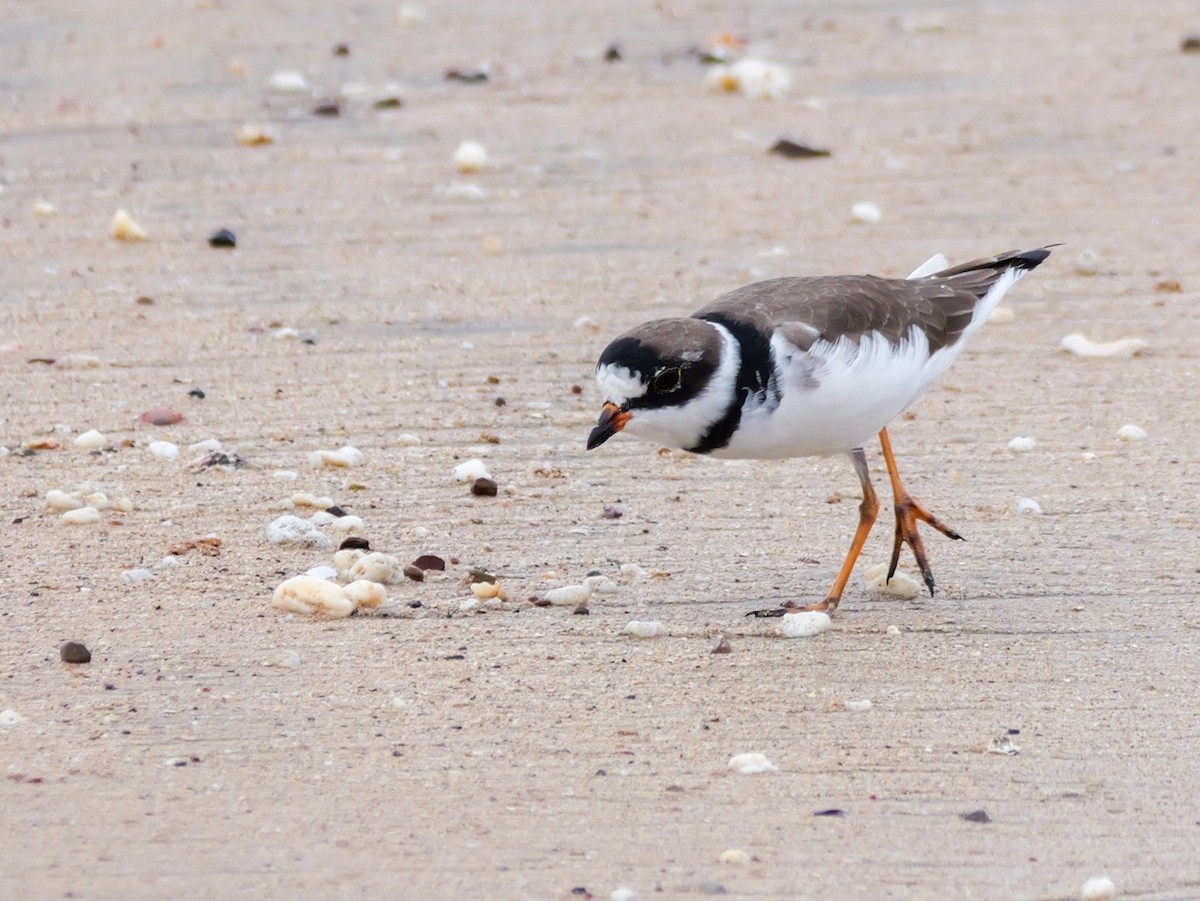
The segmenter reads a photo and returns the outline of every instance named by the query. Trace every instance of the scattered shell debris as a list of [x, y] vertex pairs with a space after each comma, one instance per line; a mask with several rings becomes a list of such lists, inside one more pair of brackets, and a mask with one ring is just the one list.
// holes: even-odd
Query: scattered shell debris
[[101, 518], [100, 511], [94, 507], [89, 506], [85, 506], [77, 509], [68, 510], [61, 515], [61, 520], [66, 523], [76, 525], [80, 525], [93, 524], [99, 522]]
[[455, 480], [462, 482], [474, 482], [479, 479], [490, 479], [491, 476], [482, 460], [478, 459], [470, 459], [455, 466], [453, 473]]
[[73, 442], [74, 446], [86, 450], [94, 450], [102, 448], [108, 443], [108, 440], [102, 433], [95, 429], [91, 429], [84, 432], [75, 438]]
[[1003, 734], [991, 740], [987, 748], [988, 753], [1010, 756], [1016, 755], [1020, 752], [1020, 748], [1014, 743], [1011, 736], [1007, 734]]
[[742, 865], [749, 863], [750, 857], [746, 852], [740, 849], [732, 848], [724, 851], [719, 855], [719, 862], [723, 864]]
[[482, 170], [487, 162], [487, 151], [483, 144], [476, 141], [467, 140], [460, 143], [454, 154], [453, 159], [457, 170], [463, 174], [476, 173]]
[[129, 212], [124, 209], [118, 209], [112, 218], [110, 225], [111, 237], [124, 242], [138, 242], [146, 240], [148, 236], [147, 232], [133, 220]]
[[786, 638], [803, 638], [815, 636], [829, 630], [832, 624], [828, 614], [821, 611], [797, 611], [799, 612], [785, 614], [781, 619], [778, 633]]
[[745, 775], [779, 771], [778, 767], [769, 760], [764, 754], [756, 752], [749, 752], [735, 755], [728, 761], [728, 768]]
[[1117, 896], [1116, 886], [1112, 879], [1105, 876], [1099, 876], [1088, 879], [1081, 888], [1080, 897], [1082, 901], [1113, 901]]
[[287, 612], [308, 615], [320, 613], [333, 618], [343, 618], [353, 613], [358, 605], [357, 600], [351, 597], [344, 588], [326, 580], [300, 575], [286, 580], [275, 589], [272, 598], [272, 605]]
[[1144, 440], [1149, 436], [1145, 429], [1135, 424], [1125, 424], [1117, 431], [1117, 437], [1119, 440], [1131, 442]]
[[1098, 342], [1090, 340], [1080, 333], [1072, 333], [1060, 340], [1060, 348], [1077, 356], [1084, 357], [1130, 357], [1138, 355], [1147, 347], [1147, 342], [1138, 338], [1128, 338], [1105, 342]]
[[705, 76], [705, 83], [711, 91], [737, 93], [751, 100], [765, 99], [778, 101], [792, 89], [793, 80], [790, 72], [785, 67], [754, 57], [745, 57], [732, 63], [721, 63], [710, 67]]
[[1007, 445], [1008, 450], [1019, 453], [1031, 451], [1036, 447], [1037, 443], [1035, 439], [1027, 436], [1017, 436], [1010, 440]]
[[872, 202], [866, 201], [856, 202], [852, 207], [850, 214], [853, 221], [869, 224], [877, 224], [883, 219], [882, 211], [879, 206]]
[[278, 70], [271, 75], [267, 86], [272, 90], [279, 93], [303, 93], [311, 89], [307, 78], [300, 72], [292, 70]]
[[58, 489], [51, 489], [46, 493], [45, 500], [46, 504], [52, 509], [61, 512], [71, 511], [85, 506], [84, 502], [79, 498]]
[[1041, 505], [1036, 499], [1028, 497], [1023, 497], [1016, 502], [1016, 513], [1021, 514], [1042, 515], [1043, 511]]
[[920, 587], [916, 580], [901, 571], [897, 570], [891, 578], [887, 578], [888, 564], [877, 564], [867, 569], [864, 575], [865, 586], [869, 591], [909, 600], [916, 598], [920, 592]]
[[323, 549], [332, 547], [333, 541], [311, 522], [293, 515], [284, 515], [273, 521], [267, 528], [267, 538], [272, 545], [290, 545]]
[[655, 621], [641, 621], [635, 620], [628, 623], [623, 629], [623, 633], [638, 639], [650, 639], [661, 635], [665, 635], [667, 631], [665, 626], [661, 622]]
[[236, 134], [236, 140], [239, 145], [246, 146], [266, 146], [274, 143], [274, 139], [262, 125], [246, 124], [239, 128]]
[[364, 457], [361, 451], [351, 446], [347, 445], [335, 451], [327, 450], [319, 450], [311, 452], [308, 456], [308, 461], [311, 465], [332, 468], [346, 468], [358, 465], [363, 461]]

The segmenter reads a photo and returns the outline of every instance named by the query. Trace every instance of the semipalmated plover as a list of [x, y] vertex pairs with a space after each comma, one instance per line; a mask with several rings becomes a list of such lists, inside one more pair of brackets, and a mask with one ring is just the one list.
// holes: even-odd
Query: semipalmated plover
[[835, 610], [879, 507], [863, 447], [877, 433], [893, 489], [896, 529], [887, 578], [893, 577], [903, 544], [910, 545], [931, 595], [935, 584], [916, 524], [923, 521], [954, 540], [962, 537], [913, 500], [900, 481], [886, 425], [918, 398], [946, 370], [1015, 282], [1050, 256], [1048, 248], [1008, 253], [947, 268], [939, 255], [905, 279], [858, 276], [780, 278], [747, 285], [722, 296], [690, 317], [654, 320], [640, 325], [608, 344], [597, 364], [596, 377], [605, 405], [586, 445], [590, 451], [621, 431], [669, 446], [718, 457], [771, 459], [849, 453], [862, 487], [858, 529], [833, 585], [824, 600], [806, 607], [793, 601], [776, 610], [754, 612], [759, 615], [780, 615], [795, 609]]

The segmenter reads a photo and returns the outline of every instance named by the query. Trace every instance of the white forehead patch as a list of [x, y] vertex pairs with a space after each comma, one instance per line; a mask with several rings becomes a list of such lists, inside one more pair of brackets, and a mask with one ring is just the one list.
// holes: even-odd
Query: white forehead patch
[[627, 367], [609, 363], [597, 366], [596, 381], [601, 394], [606, 401], [611, 401], [619, 405], [629, 400], [643, 396], [648, 386], [642, 382], [639, 376]]

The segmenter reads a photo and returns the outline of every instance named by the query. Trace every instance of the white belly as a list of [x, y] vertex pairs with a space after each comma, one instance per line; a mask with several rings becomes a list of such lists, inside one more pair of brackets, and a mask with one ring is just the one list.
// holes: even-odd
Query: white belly
[[777, 334], [772, 341], [776, 351], [777, 374], [783, 390], [777, 406], [751, 401], [743, 410], [740, 425], [727, 446], [713, 452], [713, 456], [735, 458], [781, 458], [842, 453], [861, 446], [923, 394], [951, 364], [965, 342], [961, 341], [930, 356], [925, 335], [915, 328], [899, 347], [893, 347], [880, 335], [865, 336], [858, 344], [843, 340], [833, 343], [819, 341], [807, 352], [798, 351]]

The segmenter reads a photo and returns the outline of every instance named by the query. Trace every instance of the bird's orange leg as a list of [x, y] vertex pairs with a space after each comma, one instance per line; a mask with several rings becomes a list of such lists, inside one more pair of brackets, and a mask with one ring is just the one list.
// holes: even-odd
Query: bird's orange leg
[[946, 536], [956, 540], [963, 540], [963, 536], [943, 523], [913, 500], [901, 483], [887, 430], [880, 429], [879, 438], [889, 475], [894, 498], [896, 521], [894, 544], [887, 574], [888, 580], [894, 576], [903, 544], [907, 543], [911, 548], [932, 597], [935, 584], [923, 543], [918, 532], [918, 522], [925, 522]]
[[754, 611], [746, 615], [762, 617], [778, 617], [788, 613], [804, 610], [833, 612], [837, 608], [846, 585], [877, 516], [879, 506], [877, 497], [872, 485], [864, 452], [860, 447], [851, 453], [851, 458], [862, 487], [863, 497], [859, 507], [860, 519], [850, 548], [834, 583], [824, 601], [804, 607], [791, 600], [779, 608]]

